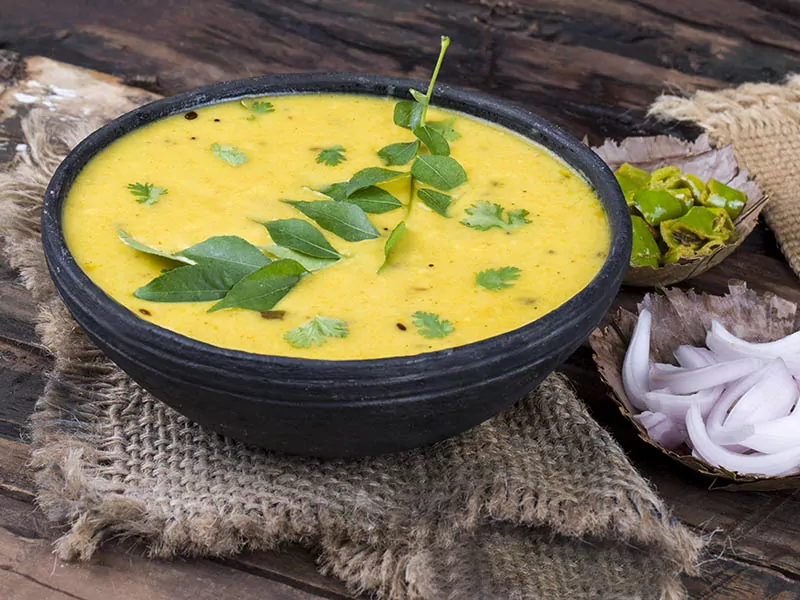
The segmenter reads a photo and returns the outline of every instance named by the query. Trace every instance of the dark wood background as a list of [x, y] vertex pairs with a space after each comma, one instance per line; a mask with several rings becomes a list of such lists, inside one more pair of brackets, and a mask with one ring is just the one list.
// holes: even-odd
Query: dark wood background
[[[372, 72], [426, 79], [438, 51], [438, 35], [448, 34], [453, 40], [440, 80], [482, 91], [534, 110], [595, 143], [603, 138], [669, 132], [692, 136], [696, 131], [647, 119], [646, 109], [658, 94], [722, 88], [748, 81], [781, 81], [789, 72], [800, 71], [800, 0], [529, 0], [514, 2], [482, 0], [277, 0], [145, 0], [0, 0], [0, 49], [29, 55], [41, 55], [121, 76], [127, 82], [165, 95], [224, 79], [298, 71]], [[117, 598], [352, 598], [339, 584], [315, 574], [310, 558], [304, 552], [255, 553], [224, 561], [144, 561], [128, 548], [111, 547], [90, 565], [76, 567], [55, 563], [48, 551], [53, 532], [32, 507], [33, 483], [25, 467], [28, 445], [24, 426], [52, 358], [39, 344], [33, 328], [35, 308], [13, 270], [0, 261], [0, 598], [100, 600], [113, 592]], [[711, 482], [682, 469], [639, 441], [605, 398], [587, 347], [581, 348], [564, 367], [599, 420], [614, 432], [639, 468], [653, 481], [680, 519], [698, 531], [713, 534], [702, 576], [685, 580], [694, 599], [800, 599], [800, 492], [709, 492]], [[753, 287], [800, 301], [800, 285], [781, 257], [770, 233], [761, 225], [732, 258], [691, 284], [699, 289], [722, 294], [730, 277], [745, 279]], [[636, 290], [624, 290], [617, 301], [630, 307], [641, 296]]]

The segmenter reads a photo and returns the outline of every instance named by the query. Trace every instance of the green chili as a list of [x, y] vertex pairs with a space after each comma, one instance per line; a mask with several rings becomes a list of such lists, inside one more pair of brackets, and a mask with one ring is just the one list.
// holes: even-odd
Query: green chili
[[646, 171], [637, 168], [627, 163], [625, 163], [619, 167], [615, 173], [616, 178], [625, 197], [627, 203], [629, 207], [633, 205], [633, 199], [636, 191], [648, 189], [650, 182], [650, 174]]
[[742, 211], [747, 199], [744, 193], [728, 186], [714, 179], [710, 179], [707, 183], [703, 194], [699, 203], [705, 206], [725, 209], [732, 219], [735, 219]]
[[665, 190], [645, 190], [641, 191], [637, 191], [634, 197], [634, 206], [649, 225], [655, 226], [659, 225], [662, 221], [678, 218], [687, 212], [689, 208], [680, 200], [676, 196]]
[[664, 189], [678, 187], [681, 181], [681, 172], [679, 167], [673, 166], [669, 166], [660, 168], [652, 172], [650, 178], [650, 189]]
[[688, 213], [680, 218], [661, 222], [660, 227], [660, 232], [662, 239], [669, 249], [680, 246], [688, 246], [695, 250], [712, 240], [726, 241], [733, 234], [734, 226], [726, 210], [721, 208], [693, 207]]
[[658, 268], [661, 255], [661, 251], [652, 233], [650, 228], [642, 218], [635, 215], [631, 217], [633, 233], [632, 253], [630, 263], [636, 266], [650, 266], [654, 268]]
[[704, 182], [700, 178], [688, 173], [684, 173], [681, 178], [682, 185], [690, 190], [695, 200], [699, 202], [705, 190], [706, 186]]

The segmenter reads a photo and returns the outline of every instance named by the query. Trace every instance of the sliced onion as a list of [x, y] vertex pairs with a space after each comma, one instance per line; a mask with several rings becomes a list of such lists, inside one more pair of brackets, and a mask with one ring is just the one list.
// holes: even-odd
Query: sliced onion
[[742, 428], [743, 433], [749, 431], [750, 435], [740, 440], [742, 446], [764, 453], [779, 453], [800, 446], [800, 419], [791, 415], [778, 419], [753, 425], [748, 425]]
[[717, 362], [714, 354], [709, 350], [705, 348], [699, 348], [687, 345], [680, 345], [674, 352], [674, 356], [682, 368], [694, 369], [713, 364]]
[[772, 454], [740, 454], [726, 449], [714, 443], [708, 435], [698, 406], [692, 406], [687, 413], [686, 422], [688, 434], [693, 443], [694, 451], [704, 460], [710, 464], [743, 474], [775, 476], [800, 472], [800, 446], [785, 451]]
[[724, 362], [696, 369], [665, 369], [660, 365], [653, 365], [651, 372], [651, 382], [653, 386], [664, 387], [677, 394], [688, 394], [734, 381], [763, 367], [763, 361], [755, 358], [745, 358], [728, 362]]
[[644, 310], [640, 313], [623, 363], [622, 374], [625, 392], [632, 405], [639, 410], [645, 410], [647, 407], [644, 400], [644, 395], [649, 389], [649, 357], [651, 322], [652, 318], [650, 311]]
[[683, 422], [687, 412], [694, 402], [700, 407], [703, 416], [708, 415], [724, 390], [723, 386], [716, 387], [701, 390], [693, 394], [685, 395], [673, 394], [664, 389], [651, 391], [645, 394], [645, 401], [650, 411], [661, 413], [673, 420]]
[[645, 428], [649, 437], [663, 448], [670, 449], [674, 449], [680, 446], [687, 438], [687, 433], [682, 422], [677, 423], [662, 413], [657, 413], [645, 411], [639, 414], [634, 415], [634, 419], [641, 423]]
[[738, 399], [751, 389], [762, 376], [765, 371], [765, 367], [729, 385], [715, 404], [708, 415], [706, 426], [709, 437], [716, 443], [727, 446], [730, 450], [741, 451], [747, 451], [746, 447], [741, 446], [731, 447], [730, 444], [737, 444], [743, 437], [740, 431], [731, 432], [724, 429], [724, 422], [730, 409]]
[[732, 406], [724, 423], [725, 429], [735, 429], [747, 424], [761, 423], [788, 415], [795, 403], [800, 393], [782, 359], [777, 359], [768, 365], [763, 371], [761, 376], [749, 390]]
[[[718, 321], [714, 320], [711, 328], [706, 337], [706, 345], [715, 355], [724, 360], [731, 360], [750, 357], [763, 359], [776, 358], [782, 358], [785, 362], [788, 369], [793, 375], [800, 376], [800, 331], [777, 341], [765, 343], [750, 343], [739, 338], [730, 333]], [[789, 339], [790, 343], [784, 343]]]

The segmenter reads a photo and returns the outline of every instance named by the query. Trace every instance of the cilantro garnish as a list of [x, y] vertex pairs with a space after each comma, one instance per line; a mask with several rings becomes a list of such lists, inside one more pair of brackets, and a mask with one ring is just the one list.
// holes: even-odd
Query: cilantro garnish
[[334, 145], [320, 151], [316, 159], [317, 164], [325, 164], [329, 166], [336, 166], [346, 160], [344, 153], [346, 150], [342, 145]]
[[218, 143], [213, 143], [210, 150], [220, 159], [233, 166], [240, 166], [248, 161], [248, 157], [236, 147], [228, 145], [222, 145]]
[[529, 212], [523, 209], [508, 211], [503, 215], [505, 209], [501, 205], [484, 201], [480, 201], [464, 211], [468, 216], [461, 221], [462, 224], [477, 230], [484, 231], [495, 227], [511, 231], [531, 222], [526, 218]]
[[417, 311], [412, 314], [412, 322], [417, 327], [419, 334], [426, 338], [444, 338], [455, 330], [451, 322], [447, 320], [441, 320], [438, 314]]
[[314, 345], [321, 345], [326, 342], [328, 337], [339, 338], [344, 338], [348, 336], [349, 332], [347, 323], [342, 320], [318, 315], [306, 323], [306, 324], [288, 331], [284, 334], [284, 338], [295, 348], [308, 348]]
[[151, 183], [143, 183], [138, 183], [128, 184], [127, 188], [136, 199], [136, 202], [148, 206], [155, 204], [159, 200], [162, 195], [166, 195], [168, 192], [167, 188], [157, 187]]
[[516, 280], [520, 277], [521, 269], [511, 266], [508, 266], [496, 269], [487, 269], [476, 274], [476, 283], [478, 287], [493, 291], [499, 291], [511, 287]]

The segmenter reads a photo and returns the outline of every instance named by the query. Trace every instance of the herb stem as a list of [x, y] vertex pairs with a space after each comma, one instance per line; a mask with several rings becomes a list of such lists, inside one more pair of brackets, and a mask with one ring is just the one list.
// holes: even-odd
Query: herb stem
[[441, 36], [441, 45], [438, 59], [426, 93], [426, 102], [423, 107], [420, 121], [421, 125], [425, 124], [427, 111], [430, 100], [431, 99], [434, 87], [443, 59], [450, 42], [450, 38], [447, 36]]
[[410, 215], [412, 206], [414, 201], [415, 191], [415, 178], [409, 172], [410, 184], [410, 188], [409, 201], [406, 215], [406, 219]]

